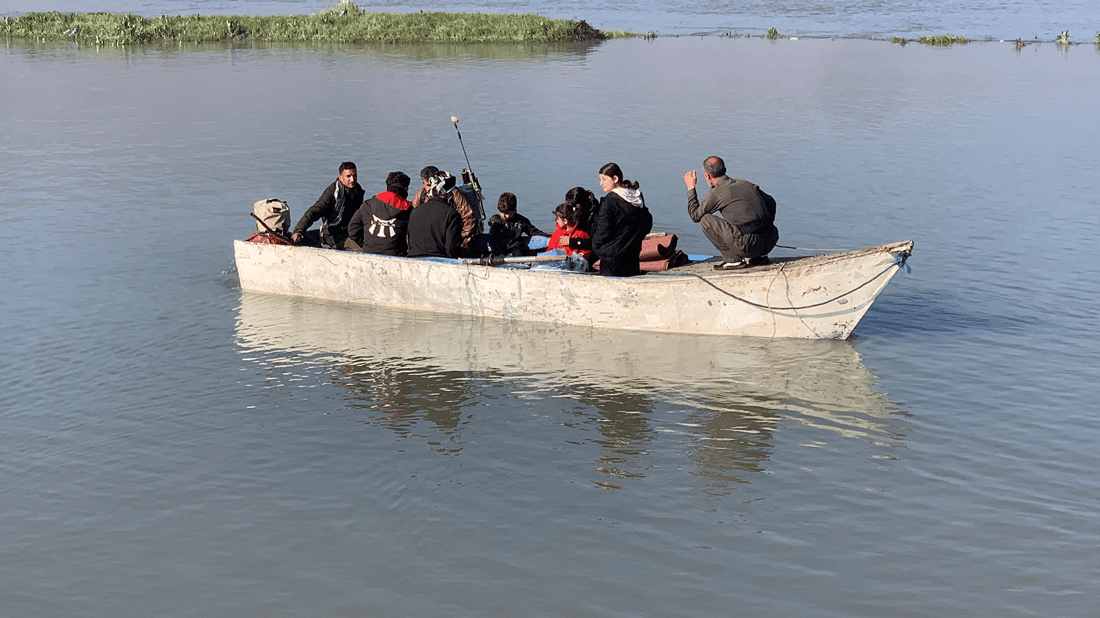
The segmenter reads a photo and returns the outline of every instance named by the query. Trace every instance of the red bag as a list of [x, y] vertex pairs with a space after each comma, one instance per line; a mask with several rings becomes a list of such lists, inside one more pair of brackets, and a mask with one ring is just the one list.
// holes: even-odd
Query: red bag
[[252, 234], [246, 241], [259, 244], [268, 244], [293, 246], [293, 243], [284, 237], [265, 232], [261, 233], [257, 232]]

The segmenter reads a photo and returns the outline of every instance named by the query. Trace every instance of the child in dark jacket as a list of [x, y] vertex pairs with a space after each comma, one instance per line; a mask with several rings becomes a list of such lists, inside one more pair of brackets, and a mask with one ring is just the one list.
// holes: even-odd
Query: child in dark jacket
[[535, 254], [528, 247], [531, 236], [551, 236], [534, 226], [529, 219], [518, 213], [516, 196], [508, 191], [498, 197], [498, 209], [501, 213], [489, 218], [489, 240], [493, 255], [531, 255]]

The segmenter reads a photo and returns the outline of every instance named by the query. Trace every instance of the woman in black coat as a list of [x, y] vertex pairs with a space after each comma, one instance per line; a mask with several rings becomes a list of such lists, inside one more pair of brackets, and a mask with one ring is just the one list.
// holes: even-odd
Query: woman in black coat
[[638, 189], [639, 183], [625, 180], [618, 164], [609, 163], [600, 168], [599, 175], [600, 188], [608, 193], [601, 199], [592, 232], [592, 246], [595, 258], [599, 260], [599, 272], [604, 275], [624, 277], [642, 274], [639, 265], [639, 256], [644, 238], [651, 231], [653, 219], [644, 202], [644, 197]]

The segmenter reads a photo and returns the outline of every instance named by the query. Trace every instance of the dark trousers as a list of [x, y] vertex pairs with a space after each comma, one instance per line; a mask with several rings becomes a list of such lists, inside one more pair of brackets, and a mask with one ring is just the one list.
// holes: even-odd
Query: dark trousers
[[721, 254], [724, 261], [731, 262], [736, 262], [744, 259], [765, 256], [775, 247], [779, 238], [778, 230], [774, 225], [753, 234], [742, 234], [737, 228], [722, 217], [712, 214], [703, 215], [700, 223], [704, 234]]
[[321, 247], [333, 249], [361, 252], [359, 245], [348, 237], [346, 229], [325, 228], [325, 229], [308, 230], [302, 234], [299, 244], [303, 246]]

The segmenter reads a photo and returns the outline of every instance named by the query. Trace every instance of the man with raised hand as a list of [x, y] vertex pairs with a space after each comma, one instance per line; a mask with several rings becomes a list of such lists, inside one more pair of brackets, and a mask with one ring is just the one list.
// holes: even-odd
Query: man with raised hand
[[710, 189], [700, 204], [695, 188], [697, 179], [695, 170], [687, 172], [683, 178], [687, 187], [687, 211], [693, 222], [701, 223], [702, 231], [721, 254], [723, 261], [713, 268], [717, 270], [736, 270], [770, 263], [768, 254], [778, 242], [779, 232], [774, 224], [776, 200], [748, 180], [728, 178], [723, 160], [715, 155], [703, 161], [704, 177]]

